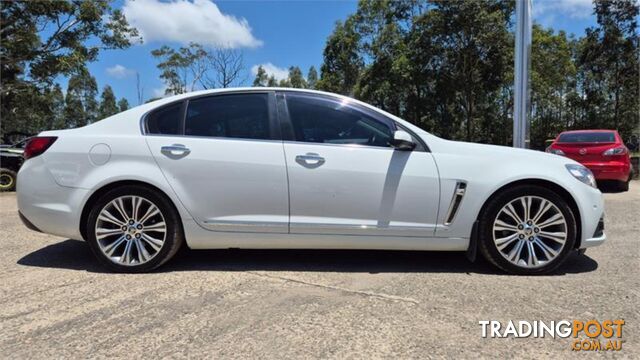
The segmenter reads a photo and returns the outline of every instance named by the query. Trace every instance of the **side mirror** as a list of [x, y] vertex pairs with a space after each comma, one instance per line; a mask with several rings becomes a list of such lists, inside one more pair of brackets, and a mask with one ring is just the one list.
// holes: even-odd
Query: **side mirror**
[[416, 146], [416, 144], [413, 140], [412, 136], [407, 132], [400, 130], [394, 131], [393, 138], [390, 144], [396, 149], [402, 151], [409, 151], [413, 150]]

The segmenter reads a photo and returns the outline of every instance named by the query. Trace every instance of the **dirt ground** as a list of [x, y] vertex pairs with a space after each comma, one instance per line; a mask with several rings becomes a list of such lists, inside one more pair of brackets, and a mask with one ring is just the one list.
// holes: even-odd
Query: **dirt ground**
[[45, 235], [27, 230], [17, 217], [15, 193], [0, 194], [0, 358], [10, 358], [167, 357], [180, 358], [451, 358], [497, 357], [502, 358], [572, 357], [571, 339], [482, 339], [479, 320], [554, 320], [625, 319], [622, 351], [614, 355], [625, 358], [640, 358], [640, 259], [640, 182], [634, 181], [630, 192], [605, 194], [607, 242], [603, 246], [589, 249], [585, 255], [573, 254], [557, 273], [549, 276], [521, 277], [500, 274], [483, 262], [469, 263], [463, 253], [355, 251], [250, 251], [246, 250], [184, 251], [158, 273], [135, 275], [107, 273], [97, 266], [84, 242]]

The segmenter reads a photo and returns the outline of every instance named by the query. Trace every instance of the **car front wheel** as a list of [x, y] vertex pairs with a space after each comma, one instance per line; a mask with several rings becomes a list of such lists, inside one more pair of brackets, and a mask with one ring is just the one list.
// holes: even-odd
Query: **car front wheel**
[[141, 186], [134, 185], [120, 187], [112, 190], [101, 196], [93, 206], [88, 218], [86, 232], [89, 245], [93, 253], [102, 264], [113, 271], [122, 272], [145, 272], [150, 271], [162, 265], [173, 257], [183, 243], [183, 234], [178, 214], [167, 198], [148, 188]]
[[563, 198], [556, 193], [544, 187], [533, 185], [522, 185], [505, 190], [490, 200], [481, 216], [479, 224], [479, 239], [480, 251], [487, 260], [499, 268], [509, 273], [531, 275], [551, 272], [563, 263], [574, 248], [577, 233], [575, 218], [571, 209]]

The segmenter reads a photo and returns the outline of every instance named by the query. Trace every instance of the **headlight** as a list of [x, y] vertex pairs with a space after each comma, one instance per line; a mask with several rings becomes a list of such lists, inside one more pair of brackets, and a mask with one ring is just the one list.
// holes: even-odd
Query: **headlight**
[[580, 181], [592, 187], [597, 188], [596, 181], [594, 176], [592, 172], [587, 168], [581, 165], [575, 164], [567, 164], [566, 167], [570, 174]]

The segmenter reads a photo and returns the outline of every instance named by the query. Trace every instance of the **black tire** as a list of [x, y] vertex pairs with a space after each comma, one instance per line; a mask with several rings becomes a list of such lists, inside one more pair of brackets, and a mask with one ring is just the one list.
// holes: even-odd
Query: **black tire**
[[16, 186], [17, 176], [16, 172], [6, 168], [0, 168], [0, 192], [11, 191], [15, 191]]
[[626, 181], [621, 181], [617, 182], [617, 190], [621, 192], [625, 192], [629, 190], [629, 184], [631, 179], [630, 178]]
[[[558, 194], [544, 187], [533, 185], [518, 185], [503, 191], [490, 199], [486, 205], [482, 214], [480, 214], [478, 231], [479, 237], [478, 241], [480, 251], [485, 258], [496, 267], [508, 273], [522, 275], [531, 275], [546, 274], [558, 268], [575, 248], [577, 230], [576, 225], [575, 217], [571, 209], [565, 200]], [[496, 245], [493, 238], [493, 224], [501, 209], [513, 200], [523, 196], [537, 196], [553, 203], [560, 211], [564, 217], [566, 222], [566, 226], [567, 238], [559, 254], [545, 265], [537, 268], [529, 268], [516, 265], [509, 261], [501, 254]]]
[[[117, 272], [138, 273], [149, 272], [161, 266], [171, 259], [181, 247], [184, 242], [183, 230], [179, 215], [171, 202], [164, 194], [160, 194], [155, 190], [139, 185], [128, 185], [113, 189], [104, 194], [94, 203], [90, 212], [85, 226], [87, 237], [87, 241], [93, 253], [101, 264], [110, 270]], [[111, 260], [101, 249], [97, 239], [95, 230], [99, 215], [103, 208], [113, 200], [123, 196], [138, 196], [148, 200], [154, 204], [160, 211], [166, 225], [166, 233], [163, 245], [151, 259], [144, 263], [124, 265], [118, 264]]]

